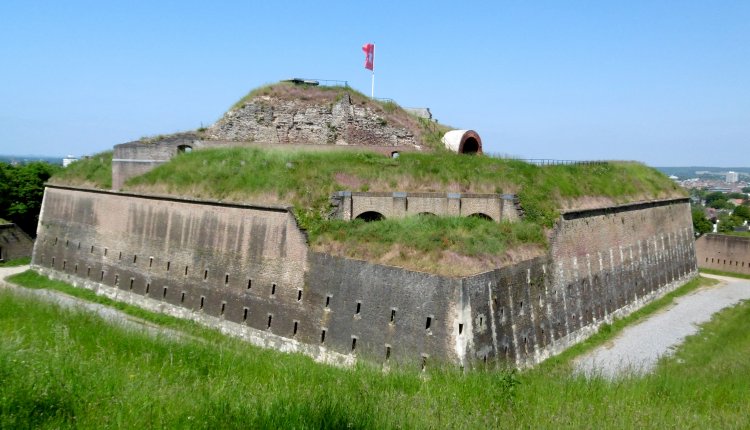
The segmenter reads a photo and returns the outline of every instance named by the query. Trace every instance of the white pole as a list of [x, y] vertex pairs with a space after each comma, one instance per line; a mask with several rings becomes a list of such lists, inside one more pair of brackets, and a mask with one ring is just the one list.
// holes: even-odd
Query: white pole
[[374, 68], [373, 66], [372, 75], [372, 81], [371, 94], [371, 98], [374, 99], [374, 80], [375, 82], [374, 73]]

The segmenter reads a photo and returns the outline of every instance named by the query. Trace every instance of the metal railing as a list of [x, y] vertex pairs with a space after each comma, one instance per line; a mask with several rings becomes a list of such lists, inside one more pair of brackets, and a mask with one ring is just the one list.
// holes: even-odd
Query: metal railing
[[485, 153], [486, 156], [499, 159], [519, 161], [540, 166], [576, 165], [604, 165], [609, 162], [602, 160], [570, 160], [548, 159], [526, 159], [499, 154], [489, 153]]
[[342, 80], [320, 79], [314, 78], [293, 78], [286, 81], [301, 84], [309, 84], [327, 86], [336, 86], [349, 87], [347, 80]]

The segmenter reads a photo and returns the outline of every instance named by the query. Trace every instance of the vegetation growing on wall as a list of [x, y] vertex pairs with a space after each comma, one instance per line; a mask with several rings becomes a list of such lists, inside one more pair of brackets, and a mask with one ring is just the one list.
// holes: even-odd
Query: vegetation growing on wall
[[74, 162], [51, 178], [50, 183], [67, 185], [91, 187], [103, 189], [110, 189], [112, 185], [112, 151], [105, 151], [86, 158], [84, 158]]
[[249, 103], [265, 103], [264, 97], [288, 101], [300, 101], [320, 105], [326, 105], [330, 108], [348, 94], [353, 105], [367, 108], [381, 117], [383, 122], [381, 125], [391, 125], [401, 127], [411, 131], [422, 144], [433, 149], [442, 150], [443, 146], [440, 140], [445, 132], [452, 128], [433, 121], [418, 117], [407, 112], [400, 106], [392, 100], [374, 100], [368, 96], [350, 87], [342, 86], [322, 86], [300, 85], [289, 82], [279, 82], [254, 89], [234, 104], [230, 110], [242, 109]]
[[[261, 149], [250, 147], [217, 148], [182, 154], [142, 176], [132, 178], [124, 188], [131, 191], [240, 202], [292, 205], [301, 227], [307, 230], [312, 244], [323, 249], [331, 249], [348, 256], [364, 256], [362, 243], [368, 243], [366, 255], [376, 259], [390, 254], [405, 257], [418, 253], [422, 257], [430, 252], [445, 251], [489, 261], [511, 248], [524, 244], [543, 246], [545, 239], [542, 230], [551, 227], [559, 216], [561, 207], [576, 206], [576, 202], [591, 199], [609, 204], [683, 195], [681, 189], [666, 177], [655, 170], [635, 162], [614, 162], [594, 165], [536, 166], [521, 161], [459, 155], [446, 152], [426, 153], [403, 153], [396, 159], [365, 151], [293, 151]], [[327, 219], [330, 195], [339, 190], [366, 191], [517, 193], [526, 215], [524, 223], [506, 225], [480, 220], [391, 220], [385, 224], [341, 223]], [[108, 158], [103, 155], [75, 163], [54, 181], [76, 184], [95, 183], [106, 189], [110, 180]], [[443, 256], [434, 253], [430, 261], [417, 264], [435, 265]], [[467, 234], [472, 229], [483, 234]]]

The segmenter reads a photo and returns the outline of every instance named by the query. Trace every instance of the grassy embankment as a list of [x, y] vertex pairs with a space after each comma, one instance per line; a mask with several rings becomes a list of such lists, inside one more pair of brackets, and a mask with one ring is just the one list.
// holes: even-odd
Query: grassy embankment
[[8, 261], [0, 262], [0, 267], [15, 267], [30, 264], [31, 258], [29, 257], [23, 257], [21, 258], [13, 259]]
[[[241, 202], [261, 202], [292, 205], [301, 226], [307, 230], [313, 247], [346, 256], [400, 265], [419, 270], [440, 271], [446, 267], [459, 268], [469, 273], [444, 273], [450, 275], [474, 273], [494, 267], [500, 262], [514, 259], [508, 253], [525, 247], [526, 255], [540, 253], [546, 245], [545, 229], [550, 228], [559, 215], [560, 208], [615, 203], [683, 195], [682, 191], [670, 180], [655, 170], [635, 162], [614, 162], [596, 165], [564, 166], [535, 166], [520, 161], [457, 155], [443, 152], [431, 153], [405, 153], [395, 160], [367, 152], [338, 151], [322, 152], [267, 150], [249, 147], [237, 147], [225, 149], [208, 149], [181, 155], [148, 173], [130, 180], [125, 188], [134, 191]], [[337, 190], [370, 191], [409, 191], [501, 193], [517, 193], [526, 214], [525, 222], [500, 224], [468, 218], [402, 219], [376, 223], [346, 222], [326, 219], [330, 195]], [[96, 158], [79, 162], [79, 172], [67, 171], [53, 182], [81, 183], [104, 170]], [[466, 264], [444, 264], [461, 258], [471, 261]], [[105, 186], [111, 179], [102, 175], [98, 186]]]
[[[662, 360], [654, 374], [611, 381], [572, 376], [566, 360], [523, 372], [477, 370], [464, 375], [453, 369], [395, 369], [385, 374], [378, 368], [362, 364], [354, 369], [340, 369], [316, 364], [304, 357], [263, 350], [182, 321], [168, 322], [168, 318], [157, 314], [154, 321], [177, 328], [184, 324], [190, 335], [181, 339], [153, 336], [121, 329], [92, 315], [59, 308], [1, 290], [0, 305], [0, 427], [5, 428], [155, 428], [471, 428], [502, 427], [517, 428], [684, 428], [688, 427], [739, 428], [750, 426], [750, 411], [746, 406], [750, 381], [750, 301], [721, 313], [678, 349], [674, 357]], [[28, 273], [15, 278], [39, 287], [55, 286]], [[137, 310], [140, 318], [151, 319], [146, 311]]]
[[750, 279], [750, 275], [746, 274], [738, 273], [727, 271], [716, 270], [714, 269], [703, 268], [699, 270], [702, 273], [724, 276], [739, 278], [744, 279]]
[[105, 151], [77, 161], [73, 163], [52, 177], [49, 182], [53, 184], [67, 185], [89, 187], [104, 189], [111, 189], [112, 183], [112, 158], [113, 152], [111, 151]]

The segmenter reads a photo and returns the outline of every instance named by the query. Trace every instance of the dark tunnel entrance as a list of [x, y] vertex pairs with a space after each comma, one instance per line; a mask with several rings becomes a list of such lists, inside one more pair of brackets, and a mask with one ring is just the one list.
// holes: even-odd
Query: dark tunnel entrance
[[471, 155], [479, 153], [479, 144], [477, 140], [473, 137], [467, 137], [462, 146], [462, 153]]
[[365, 222], [380, 221], [386, 218], [380, 213], [375, 211], [367, 211], [357, 216], [356, 219], [364, 220]]

